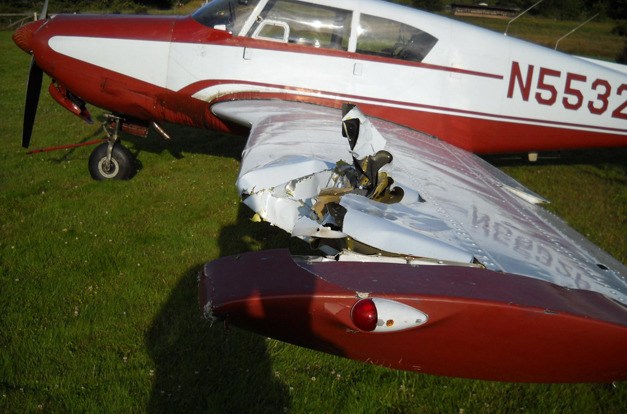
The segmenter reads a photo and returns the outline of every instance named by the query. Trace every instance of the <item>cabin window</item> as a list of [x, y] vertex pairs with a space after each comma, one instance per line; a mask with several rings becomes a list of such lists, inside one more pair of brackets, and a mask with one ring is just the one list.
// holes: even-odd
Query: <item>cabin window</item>
[[268, 40], [272, 40], [332, 49], [347, 50], [350, 34], [350, 26], [352, 15], [350, 11], [336, 8], [312, 4], [291, 0], [270, 0], [257, 19], [249, 33], [250, 37]]
[[213, 0], [192, 14], [193, 18], [200, 23], [208, 27], [225, 30], [238, 35], [254, 9], [261, 0]]
[[282, 42], [288, 42], [288, 40], [290, 29], [288, 25], [284, 22], [266, 19], [258, 25], [254, 32], [252, 37], [260, 39], [277, 41]]
[[405, 60], [421, 62], [427, 55], [437, 42], [438, 39], [431, 35], [414, 27], [395, 21], [374, 16], [362, 14], [360, 17], [356, 52], [358, 53]]

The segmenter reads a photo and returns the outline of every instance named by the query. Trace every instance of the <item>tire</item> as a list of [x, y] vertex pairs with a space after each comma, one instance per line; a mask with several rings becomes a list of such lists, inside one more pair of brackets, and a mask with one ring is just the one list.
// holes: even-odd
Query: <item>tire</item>
[[111, 161], [108, 171], [105, 167], [107, 155], [108, 143], [103, 143], [94, 149], [88, 161], [88, 166], [91, 177], [96, 180], [106, 180], [110, 179], [123, 180], [127, 180], [133, 177], [136, 172], [134, 158], [130, 151], [122, 145], [117, 142], [113, 147], [111, 157]]

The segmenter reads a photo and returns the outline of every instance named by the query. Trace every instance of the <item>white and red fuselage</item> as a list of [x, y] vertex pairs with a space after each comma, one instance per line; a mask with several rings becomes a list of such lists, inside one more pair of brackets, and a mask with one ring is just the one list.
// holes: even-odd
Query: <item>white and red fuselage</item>
[[[320, 223], [308, 228], [314, 214], [303, 213], [303, 199], [289, 199], [314, 174], [332, 170], [322, 160], [339, 166], [335, 149], [348, 147], [340, 138], [340, 111], [295, 103], [226, 101], [276, 100], [302, 102], [337, 108], [346, 103], [356, 104], [382, 128], [399, 169], [388, 170], [412, 197], [393, 208], [358, 194], [343, 195], [345, 215], [332, 223], [365, 246], [379, 246], [378, 254], [334, 256], [324, 260], [292, 257], [285, 251], [250, 253], [207, 263], [200, 278], [200, 300], [206, 317], [226, 317], [236, 325], [293, 343], [371, 363], [427, 373], [507, 381], [554, 382], [594, 381], [607, 382], [626, 379], [625, 344], [627, 340], [622, 266], [588, 246], [563, 223], [547, 215], [473, 155], [415, 132], [419, 130], [463, 149], [479, 153], [520, 152], [627, 145], [627, 71], [619, 65], [591, 62], [421, 11], [374, 0], [214, 0], [191, 16], [92, 16], [60, 15], [24, 26], [14, 34], [15, 43], [34, 56], [27, 92], [24, 145], [29, 141], [43, 71], [53, 78], [51, 93], [60, 104], [86, 120], [90, 117], [83, 104], [91, 103], [133, 123], [168, 122], [243, 134], [246, 125], [252, 124], [251, 141], [263, 157], [247, 146], [250, 184], [242, 193], [252, 205], [277, 207], [275, 216], [295, 219], [283, 228], [297, 237], [296, 228], [332, 230]], [[448, 243], [460, 247], [465, 263], [425, 253]], [[108, 174], [115, 142], [111, 140], [89, 158], [106, 160]], [[325, 164], [324, 170], [295, 174], [303, 158]], [[393, 251], [393, 257], [379, 254], [391, 245], [410, 244], [417, 244], [416, 253]], [[419, 264], [399, 261], [407, 254], [429, 259]], [[328, 121], [338, 115], [337, 130]], [[394, 238], [409, 231], [414, 238]], [[266, 173], [279, 180], [269, 185]]]
[[[299, 101], [335, 107], [347, 102], [356, 103], [368, 115], [388, 120], [437, 137], [464, 149], [480, 153], [531, 151], [594, 147], [623, 146], [627, 143], [627, 77], [621, 66], [601, 65], [435, 15], [383, 2], [356, 0], [337, 2], [318, 0], [315, 4], [341, 9], [345, 20], [342, 43], [331, 48], [280, 37], [272, 40], [259, 29], [260, 14], [268, 1], [263, 0], [249, 6], [250, 12], [237, 27], [238, 32], [230, 33], [224, 25], [209, 26], [198, 17], [106, 16], [61, 15], [25, 26], [13, 36], [20, 47], [32, 53], [38, 65], [60, 85], [85, 101], [113, 112], [146, 121], [165, 121], [227, 131], [233, 128], [210, 112], [212, 103], [241, 99], [275, 99]], [[389, 25], [418, 28], [436, 40], [422, 60], [404, 60], [393, 54], [363, 52], [360, 43], [365, 27], [366, 16], [375, 16]], [[282, 31], [281, 22], [270, 21]]]

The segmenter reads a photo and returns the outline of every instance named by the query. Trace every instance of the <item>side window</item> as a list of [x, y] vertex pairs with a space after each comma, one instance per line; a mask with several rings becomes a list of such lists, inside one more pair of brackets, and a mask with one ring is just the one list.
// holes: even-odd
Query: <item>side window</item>
[[360, 19], [356, 52], [365, 54], [398, 59], [421, 62], [427, 55], [437, 42], [438, 39], [433, 36], [414, 27], [395, 21], [373, 16], [361, 14]]
[[286, 23], [278, 21], [270, 20], [266, 19], [259, 24], [253, 33], [252, 37], [266, 40], [270, 40], [282, 42], [287, 42], [289, 34], [289, 27]]
[[352, 16], [351, 11], [306, 3], [293, 0], [270, 0], [249, 32], [250, 37], [268, 40], [272, 40], [332, 49], [347, 50], [351, 29], [350, 25]]

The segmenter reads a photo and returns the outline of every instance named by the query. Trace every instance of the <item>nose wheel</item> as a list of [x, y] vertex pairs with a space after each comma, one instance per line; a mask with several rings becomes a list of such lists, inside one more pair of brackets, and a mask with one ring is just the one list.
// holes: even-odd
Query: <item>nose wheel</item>
[[108, 138], [106, 142], [96, 147], [90, 156], [88, 166], [91, 177], [96, 180], [105, 180], [109, 179], [126, 180], [132, 178], [136, 172], [135, 163], [135, 159], [129, 150], [120, 143], [118, 134], [121, 126], [121, 118], [109, 114], [103, 126]]
[[110, 143], [104, 143], [95, 148], [90, 156], [88, 164], [90, 174], [93, 179], [98, 180], [116, 179], [121, 180], [126, 180], [132, 178], [135, 172], [135, 161], [133, 156], [130, 151], [119, 142], [115, 142], [109, 151]]

